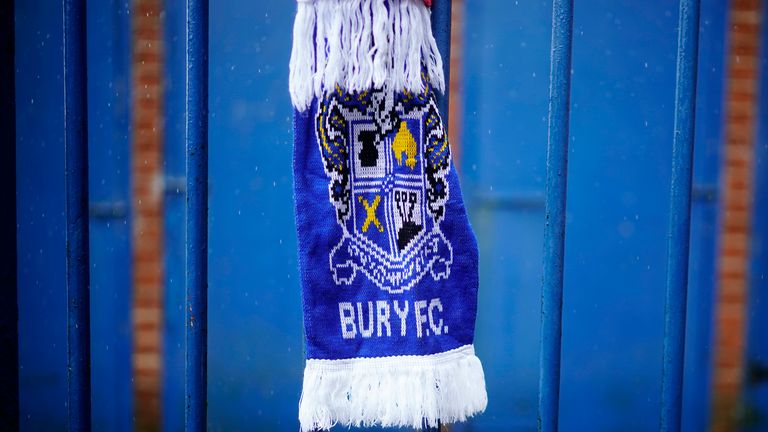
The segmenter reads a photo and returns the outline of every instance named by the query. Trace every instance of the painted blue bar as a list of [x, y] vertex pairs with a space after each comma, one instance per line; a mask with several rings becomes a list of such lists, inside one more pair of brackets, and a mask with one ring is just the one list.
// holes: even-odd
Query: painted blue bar
[[[437, 92], [435, 94], [439, 112], [446, 129], [448, 129], [450, 68], [451, 16], [451, 0], [434, 0], [431, 10], [431, 25], [434, 38], [443, 61], [443, 70], [445, 82], [445, 90], [443, 93]], [[440, 431], [440, 423], [436, 428], [425, 427], [424, 431]]]
[[695, 101], [697, 77], [699, 21], [700, 0], [680, 0], [679, 17], [673, 142], [668, 243], [664, 345], [663, 354], [660, 431], [679, 431], [681, 427], [686, 313], [691, 215], [692, 177], [695, 119]]
[[86, 34], [86, 0], [64, 0], [64, 126], [66, 202], [66, 269], [68, 325], [67, 329], [68, 377], [68, 431], [90, 431], [91, 425], [90, 334], [89, 238], [88, 189], [87, 95]]
[[433, 35], [435, 38], [443, 63], [443, 70], [445, 81], [445, 89], [444, 93], [436, 92], [436, 98], [439, 112], [447, 130], [448, 124], [449, 90], [450, 76], [451, 16], [451, 0], [433, 0], [431, 11], [431, 23]]
[[[443, 93], [437, 92], [435, 94], [439, 112], [446, 129], [448, 129], [450, 68], [451, 16], [451, 0], [434, 0], [431, 10], [431, 25], [434, 38], [443, 61], [443, 70], [445, 82], [445, 90]], [[425, 431], [434, 432], [440, 432], [440, 423], [436, 428], [424, 427]]]
[[[443, 63], [443, 70], [445, 82], [445, 90], [443, 93], [437, 92], [435, 94], [439, 112], [446, 129], [448, 129], [450, 68], [451, 22], [451, 0], [433, 0], [431, 11], [431, 26]], [[440, 432], [440, 423], [437, 427], [433, 428], [427, 426], [422, 430], [430, 432]]]
[[554, 0], [552, 14], [549, 113], [546, 165], [547, 169], [546, 178], [543, 281], [541, 304], [541, 336], [538, 423], [539, 431], [556, 432], [558, 428], [562, 325], [563, 262], [564, 258], [569, 127], [573, 14], [573, 0]]
[[187, 212], [186, 305], [186, 403], [185, 418], [186, 432], [206, 431], [207, 423], [207, 303], [208, 273], [207, 263], [208, 241], [208, 15], [208, 0], [187, 0], [186, 25], [187, 54], [186, 59], [186, 158]]
[[17, 232], [16, 153], [15, 52], [15, 25], [14, 2], [5, 2], [0, 5], [0, 78], [0, 139], [3, 143], [0, 147], [0, 199], [5, 209], [0, 214], [0, 291], [3, 300], [0, 304], [0, 427], [9, 430], [19, 430], [19, 368], [18, 321], [19, 317], [17, 283]]

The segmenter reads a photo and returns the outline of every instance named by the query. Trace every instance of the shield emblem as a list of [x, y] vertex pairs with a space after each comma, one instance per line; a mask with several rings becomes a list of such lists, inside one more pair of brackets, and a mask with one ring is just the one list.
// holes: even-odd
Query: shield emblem
[[447, 164], [436, 167], [435, 161], [446, 161], [447, 145], [434, 102], [431, 98], [425, 98], [423, 104], [411, 103], [382, 92], [372, 92], [364, 96], [335, 92], [320, 104], [317, 117], [318, 141], [326, 172], [330, 176], [329, 196], [336, 210], [337, 221], [343, 230], [342, 239], [329, 255], [330, 267], [337, 285], [351, 284], [360, 271], [382, 289], [395, 293], [410, 289], [428, 272], [436, 279], [448, 278], [452, 258], [452, 249], [439, 227], [447, 197]]
[[398, 128], [387, 135], [378, 138], [372, 123], [363, 121], [351, 122], [350, 133], [353, 150], [351, 154], [353, 213], [351, 230], [362, 241], [370, 243], [370, 247], [379, 249], [379, 253], [397, 258], [406, 253], [411, 245], [416, 244], [427, 228], [426, 223], [424, 198], [425, 192], [422, 153], [423, 141], [419, 117], [413, 118], [402, 117]]

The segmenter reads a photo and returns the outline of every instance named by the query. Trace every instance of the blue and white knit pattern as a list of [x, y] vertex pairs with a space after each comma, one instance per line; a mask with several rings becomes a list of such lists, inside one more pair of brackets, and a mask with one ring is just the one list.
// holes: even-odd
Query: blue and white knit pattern
[[[478, 281], [477, 244], [467, 218], [443, 123], [436, 106], [429, 63], [441, 65], [428, 24], [429, 11], [420, 0], [317, 0], [300, 3], [295, 27], [310, 26], [295, 31], [290, 90], [311, 88], [309, 102], [295, 98], [294, 185], [307, 355], [299, 417], [303, 431], [327, 429], [338, 423], [346, 425], [420, 426], [459, 421], [484, 410], [487, 402], [483, 371], [473, 347]], [[358, 59], [334, 60], [342, 71], [330, 71], [327, 63], [319, 69], [317, 47], [322, 47], [323, 57], [332, 58], [334, 48], [362, 54]], [[313, 70], [296, 73], [294, 62], [297, 44], [312, 51]], [[383, 78], [376, 84], [376, 58], [382, 45], [387, 50], [381, 59]], [[420, 64], [418, 83], [408, 82], [414, 62]], [[379, 21], [385, 25], [367, 37], [364, 29]], [[398, 35], [416, 35], [422, 39], [401, 44]], [[329, 20], [335, 22], [327, 32], [316, 30]], [[409, 68], [396, 66], [402, 57], [408, 58]], [[369, 66], [365, 75], [358, 70], [362, 63]], [[395, 80], [395, 70], [409, 72]]]

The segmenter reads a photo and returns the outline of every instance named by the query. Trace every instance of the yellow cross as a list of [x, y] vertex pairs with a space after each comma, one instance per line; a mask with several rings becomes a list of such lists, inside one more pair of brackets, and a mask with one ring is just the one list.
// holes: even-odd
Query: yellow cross
[[362, 232], [367, 232], [367, 231], [371, 222], [378, 228], [379, 232], [383, 232], [384, 228], [383, 227], [378, 220], [375, 213], [376, 209], [380, 202], [380, 196], [376, 195], [372, 204], [369, 204], [368, 200], [364, 199], [362, 196], [358, 196], [358, 200], [362, 203], [365, 208], [367, 216], [362, 227]]

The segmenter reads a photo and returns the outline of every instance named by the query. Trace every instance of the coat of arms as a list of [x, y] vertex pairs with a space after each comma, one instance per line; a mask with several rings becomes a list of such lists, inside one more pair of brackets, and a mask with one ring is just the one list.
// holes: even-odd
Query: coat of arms
[[351, 94], [338, 89], [319, 101], [316, 123], [317, 137], [325, 171], [329, 178], [329, 198], [335, 209], [336, 220], [344, 234], [329, 256], [330, 269], [337, 284], [351, 284], [360, 272], [380, 288], [392, 293], [399, 293], [410, 289], [428, 273], [436, 280], [449, 277], [453, 249], [440, 228], [449, 194], [447, 176], [450, 169], [450, 151], [447, 138], [428, 84], [422, 94], [405, 93], [395, 94], [381, 90]]

